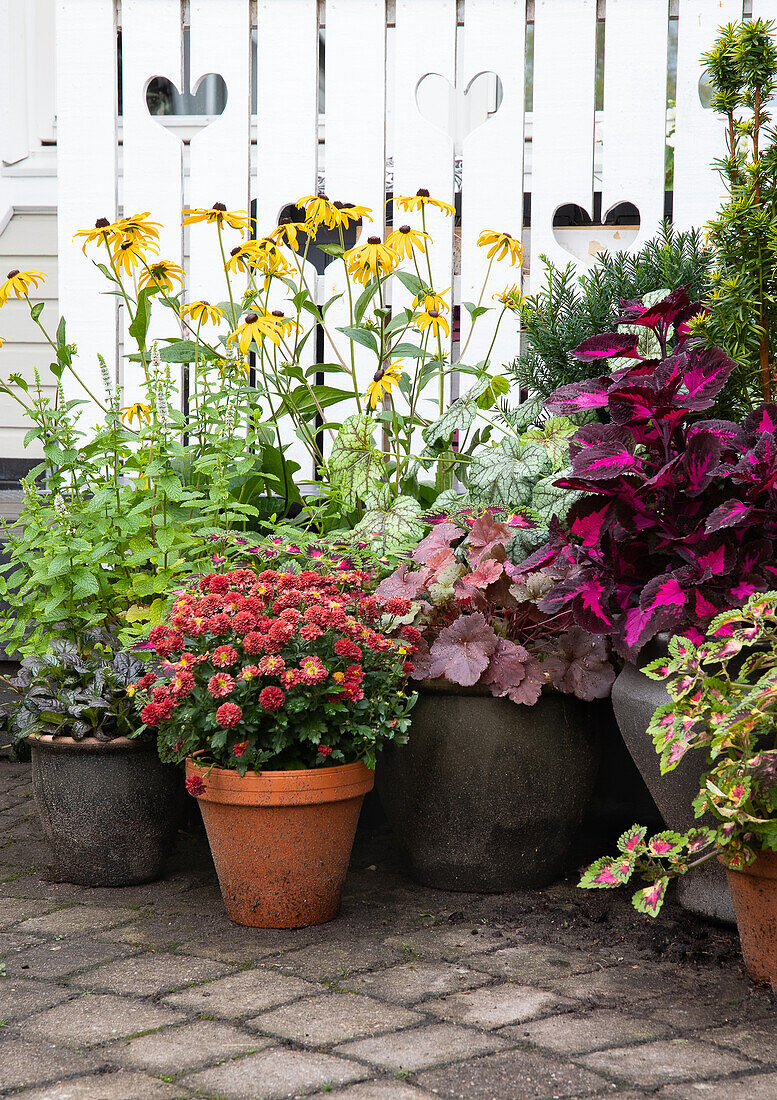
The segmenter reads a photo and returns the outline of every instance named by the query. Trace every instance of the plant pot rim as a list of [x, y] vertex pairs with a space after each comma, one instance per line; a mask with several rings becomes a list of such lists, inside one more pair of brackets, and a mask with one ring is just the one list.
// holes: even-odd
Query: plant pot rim
[[186, 759], [186, 778], [196, 776], [203, 780], [207, 789], [197, 798], [201, 800], [232, 804], [279, 805], [301, 805], [345, 800], [361, 796], [371, 790], [374, 783], [374, 772], [360, 761], [346, 764], [307, 769], [253, 772], [249, 771], [242, 777], [237, 770], [201, 765], [190, 757]]
[[26, 741], [31, 748], [44, 752], [92, 753], [156, 751], [154, 742], [139, 738], [116, 737], [108, 741], [101, 741], [93, 737], [77, 740], [68, 736], [54, 737], [48, 734], [43, 736], [28, 735]]
[[[427, 693], [431, 695], [447, 695], [490, 698], [498, 702], [503, 702], [520, 707], [527, 707], [525, 703], [515, 703], [506, 696], [495, 696], [488, 685], [479, 682], [471, 686], [460, 685], [443, 678], [414, 681], [418, 693]], [[571, 693], [559, 692], [551, 684], [543, 684], [541, 695], [571, 695]]]

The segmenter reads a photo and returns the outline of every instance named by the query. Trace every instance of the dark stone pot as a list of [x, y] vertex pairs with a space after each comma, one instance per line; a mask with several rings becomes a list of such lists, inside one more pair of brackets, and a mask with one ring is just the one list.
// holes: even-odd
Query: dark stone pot
[[[702, 752], [690, 752], [674, 770], [663, 776], [660, 771], [660, 759], [646, 730], [656, 708], [670, 701], [664, 682], [649, 679], [635, 664], [627, 663], [617, 678], [612, 690], [613, 707], [623, 739], [649, 790], [668, 828], [682, 833], [700, 823], [694, 814], [691, 804], [698, 793], [706, 758]], [[677, 899], [684, 908], [698, 915], [730, 924], [736, 923], [724, 867], [714, 860], [677, 881]], [[665, 640], [657, 640], [645, 647], [640, 656], [641, 666], [667, 653]]]
[[407, 856], [412, 876], [420, 883], [439, 889], [493, 893], [547, 885], [568, 870], [571, 846], [593, 788], [599, 760], [599, 742], [593, 708], [571, 696], [549, 691], [531, 708], [493, 697], [487, 688], [464, 689], [441, 682], [427, 682], [420, 688], [407, 746], [391, 745], [382, 753], [376, 771], [376, 785], [396, 837]]
[[78, 742], [69, 738], [31, 737], [33, 791], [44, 832], [52, 851], [56, 871], [61, 880], [85, 886], [114, 887], [144, 883], [160, 877], [183, 815], [185, 792], [182, 771], [159, 760], [155, 744], [122, 738], [103, 743], [91, 738]]

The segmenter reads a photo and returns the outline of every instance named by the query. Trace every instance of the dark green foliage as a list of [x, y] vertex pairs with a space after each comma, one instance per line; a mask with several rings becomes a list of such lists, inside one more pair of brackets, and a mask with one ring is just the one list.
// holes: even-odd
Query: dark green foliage
[[581, 363], [571, 353], [583, 340], [611, 328], [612, 318], [619, 313], [620, 299], [628, 300], [685, 285], [692, 301], [703, 297], [709, 287], [710, 257], [703, 249], [701, 234], [696, 230], [680, 232], [664, 222], [658, 233], [637, 252], [600, 253], [596, 265], [586, 274], [578, 275], [573, 263], [559, 269], [543, 256], [546, 267], [545, 281], [538, 292], [524, 301], [518, 309], [524, 334], [524, 350], [510, 370], [519, 384], [545, 399], [560, 386], [602, 374], [602, 364], [595, 362]]
[[5, 682], [15, 691], [17, 698], [0, 706], [0, 716], [7, 718], [13, 749], [18, 751], [28, 735], [70, 736], [76, 740], [93, 737], [100, 741], [108, 741], [121, 736], [133, 736], [139, 727], [131, 698], [126, 691], [127, 686], [142, 676], [145, 667], [136, 657], [115, 647], [115, 640], [102, 630], [84, 631], [78, 644], [64, 636], [52, 640], [50, 653], [42, 656], [28, 656], [23, 659], [18, 675]]

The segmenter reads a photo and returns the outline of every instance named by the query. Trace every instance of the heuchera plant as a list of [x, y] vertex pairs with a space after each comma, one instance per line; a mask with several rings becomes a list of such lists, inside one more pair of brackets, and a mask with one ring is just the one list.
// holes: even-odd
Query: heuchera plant
[[570, 442], [571, 474], [555, 483], [583, 494], [571, 507], [564, 527], [555, 522], [549, 541], [520, 567], [527, 572], [551, 565], [557, 569], [576, 567], [538, 603], [550, 615], [569, 608], [578, 627], [595, 633], [610, 634], [619, 653], [632, 659], [657, 632], [688, 633], [695, 640], [716, 614], [771, 586], [775, 576], [773, 544], [777, 529], [777, 406], [769, 404], [753, 411], [742, 424], [704, 418], [735, 365], [720, 348], [704, 348], [688, 338], [688, 320], [701, 308], [680, 288], [649, 307], [639, 301], [625, 302], [615, 323], [652, 330], [660, 349], [660, 359], [645, 359], [639, 354], [637, 333], [607, 333], [584, 341], [575, 351], [579, 359], [626, 362], [610, 374], [562, 387], [547, 402], [550, 411], [564, 415], [597, 408], [609, 416], [610, 423], [589, 423], [580, 428]]
[[516, 703], [535, 704], [545, 684], [588, 700], [608, 696], [614, 677], [604, 638], [594, 636], [574, 625], [570, 611], [550, 617], [538, 610], [537, 599], [562, 576], [551, 566], [522, 577], [507, 558], [507, 547], [518, 528], [531, 525], [523, 517], [488, 510], [481, 515], [460, 513], [458, 523], [438, 522], [412, 553], [412, 564], [402, 563], [375, 591], [384, 612], [402, 614], [400, 637], [415, 648], [410, 675], [414, 680], [441, 679], [463, 686], [486, 685], [496, 697], [507, 697]]
[[777, 591], [751, 597], [743, 609], [726, 612], [712, 620], [705, 639], [698, 645], [686, 638], [672, 638], [669, 657], [655, 660], [645, 670], [653, 679], [666, 680], [671, 702], [657, 709], [649, 727], [664, 775], [675, 768], [691, 748], [706, 751], [708, 767], [693, 805], [696, 816], [712, 822], [681, 835], [667, 830], [647, 840], [645, 827], [635, 825], [618, 840], [619, 855], [599, 860], [584, 873], [580, 886], [587, 888], [612, 888], [638, 877], [648, 880], [649, 885], [637, 891], [632, 899], [636, 908], [654, 917], [660, 911], [669, 880], [719, 856], [728, 867], [739, 870], [751, 864], [760, 850], [777, 850]]
[[[369, 575], [360, 571], [329, 572], [240, 569], [202, 577], [192, 589], [179, 595], [169, 621], [152, 629], [149, 640], [162, 664], [163, 675], [148, 674], [135, 686], [143, 723], [157, 730], [162, 760], [178, 762], [195, 755], [198, 763], [236, 769], [243, 775], [249, 768], [296, 769], [363, 761], [374, 768], [376, 752], [386, 740], [404, 741], [414, 696], [406, 692], [406, 661], [413, 648], [373, 625], [382, 613], [376, 599], [363, 589]], [[384, 609], [391, 621], [392, 606]]]

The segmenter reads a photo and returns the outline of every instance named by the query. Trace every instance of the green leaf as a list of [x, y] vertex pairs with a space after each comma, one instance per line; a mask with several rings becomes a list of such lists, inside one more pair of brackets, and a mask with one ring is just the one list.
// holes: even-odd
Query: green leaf
[[418, 346], [403, 342], [395, 345], [391, 348], [391, 357], [424, 358], [433, 358], [433, 353], [423, 350]]
[[335, 257], [343, 257], [345, 250], [342, 245], [336, 243], [326, 244], [320, 243], [315, 246], [328, 255]]
[[40, 301], [31, 307], [31, 316], [34, 321], [37, 321], [41, 314], [45, 306], [45, 302]]
[[470, 315], [473, 321], [474, 321], [480, 316], [488, 312], [491, 307], [478, 306], [470, 302], [463, 302], [462, 304]]
[[374, 332], [361, 326], [347, 326], [336, 329], [355, 342], [365, 347], [379, 355], [379, 351], [376, 337]]
[[217, 358], [216, 354], [211, 350], [191, 340], [176, 340], [165, 348], [159, 349], [159, 356], [162, 362], [190, 363], [196, 360], [213, 360]]
[[357, 323], [361, 322], [363, 316], [370, 302], [374, 296], [378, 288], [379, 284], [378, 280], [373, 278], [367, 283], [365, 288], [358, 298], [354, 308], [354, 316]]
[[422, 434], [424, 440], [429, 446], [440, 443], [447, 444], [456, 430], [465, 431], [469, 429], [477, 414], [477, 402], [488, 387], [490, 379], [485, 375], [476, 382], [464, 396], [453, 402], [442, 416], [436, 421], [424, 428]]
[[467, 470], [466, 481], [472, 501], [482, 506], [497, 504], [510, 508], [523, 508], [530, 504], [536, 476], [520, 454], [519, 444], [515, 440], [505, 439], [498, 446], [480, 451], [474, 456]]
[[62, 348], [66, 347], [66, 325], [65, 318], [61, 317], [57, 327], [55, 340], [58, 348]]
[[477, 405], [479, 409], [484, 410], [491, 408], [496, 402], [499, 396], [509, 392], [510, 388], [510, 382], [503, 376], [494, 376], [490, 380], [488, 385], [484, 391], [477, 400]]
[[139, 292], [135, 318], [129, 328], [129, 333], [140, 347], [144, 348], [150, 319], [151, 305], [150, 298], [160, 291], [158, 286], [144, 288]]
[[423, 511], [420, 504], [413, 498], [403, 495], [391, 499], [387, 485], [381, 491], [370, 493], [365, 500], [365, 511], [362, 519], [353, 531], [354, 535], [366, 538], [379, 535], [383, 552], [417, 543], [424, 534], [425, 524], [421, 517]]
[[364, 500], [373, 486], [383, 483], [385, 479], [385, 455], [375, 447], [373, 436], [374, 420], [365, 414], [357, 414], [347, 418], [340, 429], [333, 445], [329, 463], [329, 470], [333, 483], [342, 494], [345, 505], [353, 510], [360, 499]]
[[416, 275], [396, 269], [393, 273], [394, 278], [398, 279], [407, 290], [415, 297], [424, 292], [425, 288], [424, 284]]

